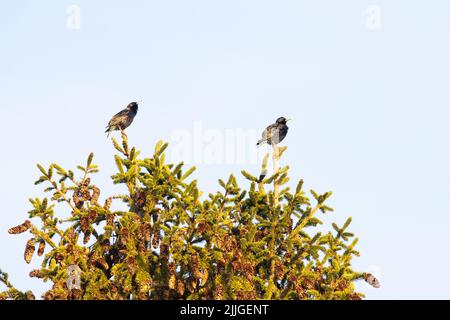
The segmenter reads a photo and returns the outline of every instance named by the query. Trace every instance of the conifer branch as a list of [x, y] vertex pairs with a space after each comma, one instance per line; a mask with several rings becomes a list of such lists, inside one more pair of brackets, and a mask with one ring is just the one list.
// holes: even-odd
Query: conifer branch
[[[165, 164], [167, 144], [161, 141], [157, 143], [152, 157], [140, 159], [140, 152], [128, 144], [128, 137], [122, 132], [122, 144], [113, 139], [113, 144], [118, 153], [115, 157], [117, 172], [111, 177], [113, 184], [126, 186], [126, 194], [106, 195], [104, 206], [99, 204], [100, 188], [91, 182], [90, 174], [98, 171], [97, 166], [92, 164], [93, 154], [89, 155], [86, 167], [78, 167], [83, 173], [82, 181], [76, 182], [72, 171], [66, 171], [55, 163], [47, 170], [38, 165], [42, 175], [36, 183], [50, 181], [53, 198], [30, 199], [33, 209], [28, 213], [31, 219], [8, 230], [12, 235], [28, 232], [33, 236], [27, 242], [24, 254], [25, 261], [29, 264], [36, 250], [42, 262], [41, 267], [30, 272], [30, 277], [52, 282], [52, 288], [43, 294], [44, 299], [243, 299], [361, 299], [363, 295], [354, 291], [352, 281], [364, 279], [370, 286], [379, 287], [379, 281], [371, 275], [354, 271], [350, 264], [352, 257], [358, 254], [355, 248], [357, 241], [347, 229], [351, 218], [342, 227], [332, 224], [337, 234], [305, 233], [323, 222], [314, 216], [320, 210], [325, 213], [333, 210], [324, 204], [331, 193], [320, 194], [310, 191], [317, 203], [313, 208], [309, 197], [302, 191], [303, 181], [299, 182], [294, 194], [289, 188], [279, 189], [289, 181], [288, 167], [278, 168], [278, 162], [287, 147], [274, 147], [273, 156], [274, 173], [267, 178], [267, 165], [270, 153], [264, 158], [259, 178], [243, 170], [242, 175], [251, 183], [248, 190], [241, 189], [232, 174], [226, 182], [218, 180], [224, 189], [203, 199], [196, 180], [188, 181], [195, 168], [184, 171], [181, 164]], [[0, 271], [0, 282], [6, 283], [7, 291], [0, 293], [0, 299], [30, 299], [35, 297], [29, 292], [22, 293], [11, 287]], [[69, 267], [80, 268], [80, 288], [68, 288]], [[58, 219], [56, 202], [72, 209], [72, 217]], [[122, 201], [120, 210], [114, 210], [111, 205], [116, 198]], [[264, 185], [273, 183], [274, 190], [265, 194]], [[40, 218], [42, 227], [33, 226], [30, 220]], [[54, 168], [61, 179], [58, 184], [52, 177]], [[74, 185], [64, 186], [68, 178]], [[47, 244], [50, 250], [44, 253]]]
[[[273, 174], [276, 175], [278, 174], [279, 170], [278, 166], [279, 154], [279, 150], [277, 146], [277, 145], [274, 144], [273, 147]], [[274, 203], [275, 207], [278, 207], [279, 205], [279, 183], [277, 178], [275, 178], [273, 184], [274, 182]]]

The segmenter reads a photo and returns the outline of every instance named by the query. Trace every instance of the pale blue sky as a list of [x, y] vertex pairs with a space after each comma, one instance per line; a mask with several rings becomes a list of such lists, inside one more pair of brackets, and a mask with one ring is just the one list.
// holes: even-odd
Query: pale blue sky
[[[285, 142], [290, 148], [283, 162], [290, 165], [292, 182], [304, 177], [307, 187], [321, 191], [334, 190], [330, 204], [337, 210], [323, 221], [343, 223], [348, 215], [354, 217], [351, 229], [359, 236], [361, 257], [354, 260], [354, 268], [361, 270], [375, 269], [381, 272], [382, 289], [373, 289], [362, 282], [357, 287], [371, 299], [416, 298], [450, 298], [450, 287], [448, 247], [450, 241], [449, 164], [450, 50], [448, 31], [450, 27], [450, 1], [276, 0], [94, 1], [17, 1], [3, 2], [0, 7], [0, 72], [2, 136], [0, 165], [2, 169], [0, 228], [0, 268], [10, 273], [12, 281], [21, 289], [32, 289], [39, 294], [49, 286], [27, 276], [38, 260], [27, 266], [22, 257], [27, 236], [9, 236], [6, 229], [24, 221], [29, 210], [28, 197], [42, 195], [41, 189], [32, 185], [38, 174], [34, 164], [56, 162], [69, 168], [84, 161], [89, 152], [94, 151], [101, 170], [96, 181], [106, 193], [118, 192], [108, 178], [114, 172], [113, 149], [102, 131], [110, 117], [130, 101], [145, 99], [138, 116], [128, 132], [131, 142], [150, 156], [157, 139], [170, 141], [173, 133], [180, 129], [191, 130], [197, 120], [206, 128], [222, 130], [237, 128], [258, 130], [282, 115], [294, 119]], [[206, 192], [218, 190], [216, 180], [245, 169], [258, 173], [258, 163], [210, 165], [200, 163], [195, 177]], [[73, 32], [66, 27], [66, 8], [73, 3], [81, 7], [81, 29]], [[370, 30], [366, 25], [366, 10], [370, 4], [381, 7], [381, 31]]]

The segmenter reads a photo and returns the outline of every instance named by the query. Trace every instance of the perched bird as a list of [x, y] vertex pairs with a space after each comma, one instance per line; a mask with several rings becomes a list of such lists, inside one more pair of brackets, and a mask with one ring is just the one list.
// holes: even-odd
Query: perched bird
[[279, 144], [286, 136], [288, 132], [289, 127], [285, 124], [291, 119], [287, 119], [283, 117], [279, 117], [274, 124], [272, 124], [265, 129], [262, 135], [262, 139], [258, 141], [257, 146], [259, 146], [262, 144], [266, 143], [273, 146]]
[[106, 125], [106, 129], [105, 133], [108, 133], [108, 137], [111, 132], [116, 130], [120, 130], [122, 131], [131, 125], [138, 111], [138, 103], [136, 102], [131, 102], [127, 107], [127, 108], [121, 111], [112, 117], [107, 126]]

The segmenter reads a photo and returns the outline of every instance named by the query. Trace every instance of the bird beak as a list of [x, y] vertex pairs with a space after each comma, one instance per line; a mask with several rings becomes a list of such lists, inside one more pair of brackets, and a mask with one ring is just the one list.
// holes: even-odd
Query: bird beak
[[293, 120], [291, 119], [287, 119], [286, 122]]

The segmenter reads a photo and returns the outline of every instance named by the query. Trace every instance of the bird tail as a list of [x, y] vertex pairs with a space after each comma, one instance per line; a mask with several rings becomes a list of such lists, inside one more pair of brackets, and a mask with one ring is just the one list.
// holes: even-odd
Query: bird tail
[[109, 127], [108, 126], [105, 132], [106, 134], [107, 132], [107, 137], [108, 139], [111, 132], [111, 128]]

